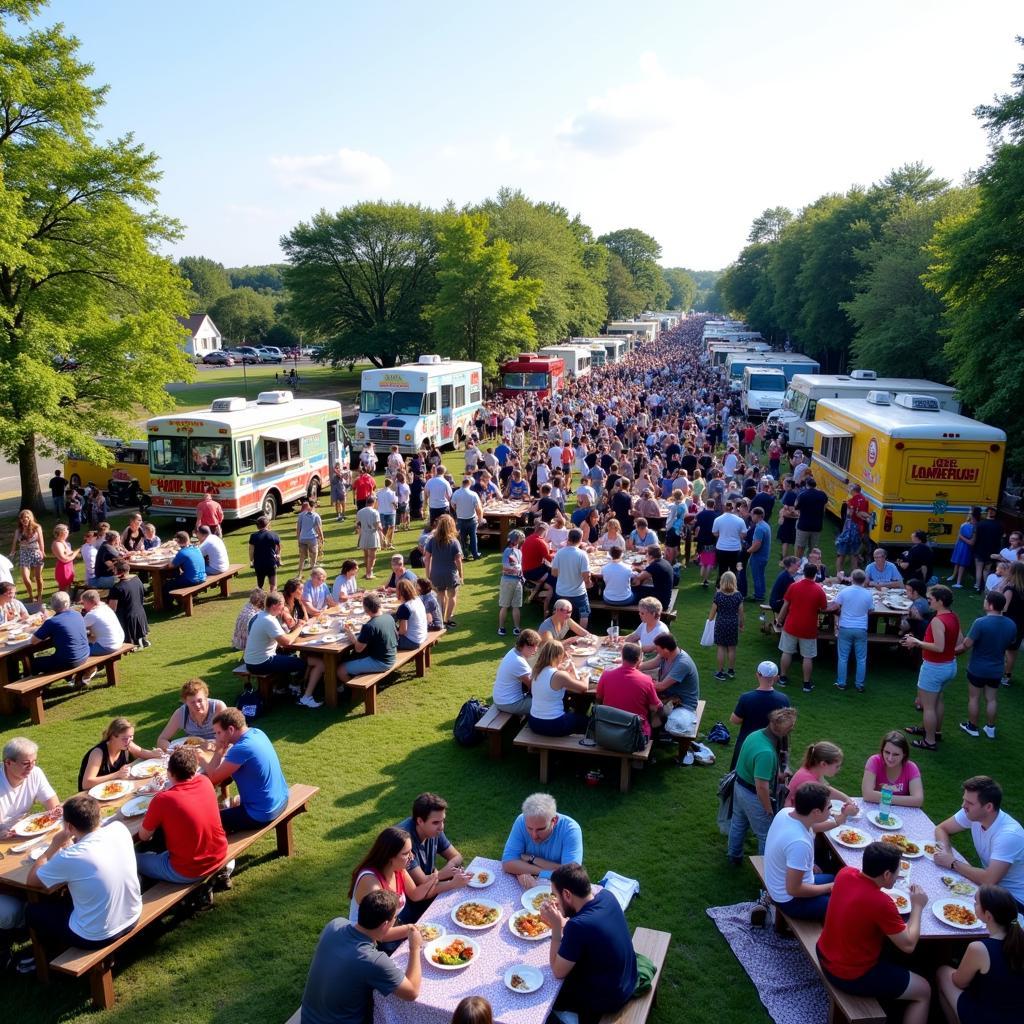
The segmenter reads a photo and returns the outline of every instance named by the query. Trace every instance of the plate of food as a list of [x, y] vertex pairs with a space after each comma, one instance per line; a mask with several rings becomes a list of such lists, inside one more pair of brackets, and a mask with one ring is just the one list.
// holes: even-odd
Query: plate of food
[[910, 900], [908, 895], [905, 891], [898, 889], [887, 889], [883, 888], [881, 891], [891, 898], [900, 914], [909, 914], [911, 909]]
[[206, 748], [208, 741], [198, 736], [189, 736], [172, 740], [168, 745], [169, 749], [173, 750], [181, 746], [189, 746], [199, 748]]
[[451, 917], [454, 922], [464, 928], [475, 930], [481, 930], [491, 927], [499, 922], [503, 915], [502, 906], [488, 900], [478, 899], [462, 902], [452, 910]]
[[911, 840], [904, 835], [899, 833], [885, 835], [881, 838], [881, 842], [896, 846], [901, 852], [902, 856], [908, 859], [923, 857], [922, 844]]
[[13, 633], [8, 635], [7, 646], [17, 646], [26, 642], [31, 639], [31, 634], [22, 632], [24, 633]]
[[13, 832], [18, 836], [30, 838], [40, 836], [61, 826], [62, 818], [62, 806], [53, 809], [32, 815], [22, 819], [13, 826]]
[[945, 887], [954, 895], [967, 897], [972, 896], [977, 892], [977, 886], [968, 880], [949, 875], [943, 875], [939, 879]]
[[469, 965], [479, 953], [479, 945], [469, 937], [455, 934], [446, 934], [424, 945], [424, 954], [429, 962], [438, 969], [452, 971], [461, 969]]
[[537, 885], [525, 891], [521, 897], [521, 902], [524, 908], [528, 911], [534, 912], [539, 911], [540, 907], [548, 900], [553, 898], [553, 894], [549, 884]]
[[107, 783], [101, 783], [93, 787], [88, 791], [89, 795], [100, 801], [106, 801], [118, 799], [128, 795], [134, 791], [134, 787], [131, 782], [120, 780], [115, 780]]
[[136, 817], [145, 814], [154, 797], [154, 794], [148, 794], [133, 798], [125, 803], [120, 809], [121, 813], [126, 817]]
[[934, 854], [939, 845], [934, 840], [924, 844], [922, 846], [923, 853], [926, 858], [933, 861], [934, 859]]
[[883, 823], [880, 818], [880, 812], [873, 812], [868, 817], [870, 824], [877, 828], [887, 831], [899, 831], [902, 827], [902, 819], [897, 816], [890, 813], [887, 822]]
[[621, 655], [617, 652], [603, 650], [588, 658], [586, 664], [591, 667], [600, 667], [604, 668], [616, 666], [621, 662]]
[[520, 910], [511, 915], [508, 922], [509, 930], [516, 936], [531, 942], [550, 937], [550, 927], [542, 921], [538, 913], [526, 910]]
[[542, 988], [544, 977], [542, 971], [535, 967], [523, 964], [517, 964], [507, 969], [504, 975], [504, 984], [512, 991], [519, 994], [530, 994]]
[[495, 880], [495, 876], [494, 872], [487, 870], [473, 872], [468, 884], [472, 888], [485, 888], [490, 886]]
[[829, 831], [828, 835], [839, 845], [852, 849], [860, 849], [866, 847], [871, 842], [871, 838], [865, 833], [857, 829], [843, 826], [839, 826]]
[[315, 636], [320, 635], [326, 632], [325, 628], [317, 624], [313, 624], [305, 627], [300, 630], [300, 636]]
[[417, 927], [425, 944], [447, 935], [447, 930], [445, 926], [434, 922], [418, 922]]
[[944, 899], [939, 898], [931, 904], [934, 915], [943, 923], [960, 930], [977, 930], [984, 927], [983, 923], [975, 916], [973, 903], [963, 899], [948, 898]]
[[152, 778], [164, 771], [163, 761], [158, 758], [152, 758], [133, 763], [130, 768], [130, 773], [133, 778], [146, 779]]

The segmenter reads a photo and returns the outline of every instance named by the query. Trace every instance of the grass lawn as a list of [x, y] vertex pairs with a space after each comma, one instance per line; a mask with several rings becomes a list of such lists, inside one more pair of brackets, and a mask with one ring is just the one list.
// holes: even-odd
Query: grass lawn
[[[418, 681], [407, 671], [380, 695], [377, 716], [280, 706], [260, 724], [275, 741], [288, 780], [321, 786], [311, 812], [296, 821], [297, 856], [290, 860], [274, 857], [272, 839], [261, 843], [239, 865], [232, 891], [218, 895], [214, 911], [145, 934], [118, 953], [114, 981], [117, 1003], [104, 1021], [176, 1024], [183, 1019], [221, 1024], [285, 1021], [298, 1005], [313, 947], [325, 921], [347, 911], [349, 872], [380, 829], [407, 816], [414, 795], [429, 788], [449, 800], [448, 834], [466, 856], [498, 857], [523, 797], [537, 789], [537, 759], [517, 750], [493, 764], [482, 748], [462, 749], [451, 738], [452, 719], [468, 696], [489, 697], [494, 667], [509, 643], [496, 636], [496, 555], [492, 544], [482, 562], [468, 562], [456, 631], [439, 644], [429, 676]], [[581, 777], [587, 766], [556, 766], [550, 788], [563, 811], [582, 822], [588, 870], [596, 880], [609, 868], [639, 879], [642, 889], [628, 911], [629, 923], [670, 931], [673, 936], [654, 1020], [663, 1023], [686, 1020], [767, 1021], [752, 986], [704, 912], [706, 907], [756, 898], [757, 883], [751, 871], [726, 866], [725, 840], [715, 828], [716, 785], [731, 756], [727, 748], [715, 767], [676, 768], [666, 747], [659, 751], [659, 763], [638, 774], [632, 794], [620, 795], [614, 771], [598, 788], [587, 788]], [[214, 696], [233, 702], [239, 688], [230, 673], [239, 656], [229, 647], [233, 622], [253, 576], [245, 575], [230, 602], [201, 599], [191, 620], [175, 614], [153, 620], [153, 648], [123, 662], [123, 685], [49, 700], [46, 725], [33, 728], [25, 717], [3, 719], [1, 740], [24, 733], [40, 743], [40, 762], [61, 797], [73, 792], [80, 760], [114, 715], [132, 717], [141, 744], [152, 743], [175, 707], [180, 684], [194, 674], [206, 679]], [[800, 713], [793, 749], [827, 737], [843, 746], [848, 762], [834, 784], [856, 794], [863, 765], [885, 731], [914, 722], [914, 673], [901, 655], [871, 650], [867, 695], [833, 690], [830, 656], [820, 658], [815, 693], [789, 692]], [[938, 821], [958, 807], [960, 780], [981, 771], [1002, 781], [1010, 814], [1024, 814], [1024, 789], [1013, 753], [1024, 730], [1020, 685], [1001, 691], [999, 740], [970, 739], [957, 729], [966, 701], [964, 666], [950, 692], [942, 752], [920, 754], [928, 813]], [[693, 569], [684, 571], [673, 632], [701, 667], [706, 727], [727, 719], [738, 694], [754, 685], [753, 665], [777, 654], [751, 612], [739, 648], [735, 682], [714, 680], [714, 653], [697, 645], [712, 593], [701, 589]], [[32, 977], [4, 977], [5, 1012], [10, 1021], [44, 1022], [92, 1019], [87, 984], [59, 978], [45, 988]], [[352, 522], [338, 524], [325, 521], [330, 575], [354, 549]], [[285, 570], [297, 566], [292, 514], [276, 523], [284, 541]], [[973, 592], [958, 590], [955, 609], [968, 626], [981, 607]], [[247, 524], [226, 537], [233, 560], [244, 560]], [[417, 533], [399, 534], [399, 550], [411, 550]], [[524, 624], [538, 624], [536, 606], [524, 612]], [[461, 471], [461, 456], [450, 456], [453, 472]]]

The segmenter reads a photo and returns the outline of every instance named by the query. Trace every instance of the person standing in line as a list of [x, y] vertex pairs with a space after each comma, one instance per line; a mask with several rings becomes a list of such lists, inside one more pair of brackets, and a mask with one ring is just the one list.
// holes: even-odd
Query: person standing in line
[[726, 500], [723, 513], [714, 520], [712, 532], [716, 539], [716, 555], [719, 582], [725, 572], [737, 573], [743, 546], [743, 540], [747, 527], [743, 519], [734, 513], [734, 503]]
[[433, 467], [432, 474], [424, 486], [424, 492], [427, 498], [428, 505], [429, 525], [433, 526], [439, 517], [448, 513], [450, 500], [452, 496], [452, 488], [445, 479], [443, 466], [439, 464]]
[[330, 476], [330, 496], [335, 510], [336, 522], [345, 522], [345, 517], [347, 494], [351, 484], [351, 472], [347, 467], [343, 467], [341, 461], [336, 461], [332, 468]]
[[743, 596], [738, 592], [736, 576], [732, 571], [726, 571], [720, 578], [719, 587], [713, 598], [708, 620], [714, 622], [714, 642], [717, 649], [717, 669], [714, 677], [720, 681], [735, 678], [735, 660], [739, 637], [744, 624]]
[[766, 572], [771, 550], [771, 529], [765, 521], [763, 508], [756, 506], [751, 509], [752, 534], [750, 546], [747, 551], [749, 568], [752, 578], [754, 593], [753, 598], [759, 604], [764, 602], [766, 594]]
[[312, 505], [308, 498], [302, 501], [301, 510], [297, 518], [296, 527], [296, 538], [298, 547], [299, 561], [297, 572], [301, 577], [308, 559], [310, 569], [318, 563], [322, 555], [324, 547], [324, 537], [321, 516], [312, 509]]
[[269, 529], [270, 521], [267, 517], [261, 515], [256, 521], [257, 530], [250, 535], [248, 544], [249, 564], [255, 571], [257, 587], [262, 589], [266, 583], [270, 591], [277, 590], [277, 571], [281, 561], [281, 541], [279, 535]]
[[357, 512], [355, 518], [357, 534], [357, 546], [364, 554], [364, 579], [373, 579], [377, 550], [387, 544], [381, 520], [376, 508], [376, 496], [371, 494], [363, 505]]
[[784, 559], [790, 552], [791, 544], [795, 549], [796, 525], [799, 515], [795, 507], [797, 496], [795, 480], [791, 476], [784, 479], [778, 521], [779, 525], [776, 536], [781, 546], [781, 553]]
[[469, 552], [475, 561], [480, 557], [477, 534], [478, 525], [484, 521], [483, 508], [479, 497], [472, 489], [473, 480], [467, 475], [462, 481], [461, 487], [453, 493], [450, 500], [457, 524], [459, 540], [464, 552]]
[[[779, 685], [785, 687], [788, 682], [788, 673], [793, 655], [799, 653], [802, 660], [803, 692], [812, 692], [814, 688], [812, 680], [813, 661], [816, 656], [819, 627], [819, 614], [826, 610], [828, 602], [824, 589], [816, 581], [816, 567], [809, 561], [803, 568], [802, 579], [788, 585], [776, 622], [781, 631], [779, 649], [782, 654]], [[789, 556], [786, 560], [793, 568], [797, 563], [796, 556]], [[784, 568], [783, 576], [789, 577], [789, 572]]]
[[967, 670], [969, 688], [967, 720], [960, 723], [961, 730], [975, 738], [980, 735], [978, 727], [980, 699], [983, 693], [986, 701], [986, 723], [983, 727], [987, 739], [995, 739], [998, 690], [1006, 652], [1017, 642], [1017, 627], [1013, 621], [1003, 615], [1006, 599], [1003, 593], [989, 591], [984, 600], [984, 615], [974, 621], [967, 635], [955, 650], [956, 655], [968, 649], [970, 653]]
[[865, 689], [867, 657], [867, 635], [869, 616], [874, 607], [874, 598], [872, 592], [866, 588], [866, 573], [858, 568], [851, 575], [852, 585], [841, 590], [827, 606], [828, 611], [839, 612], [837, 647], [837, 675], [835, 687], [845, 691], [849, 658], [852, 649], [856, 663], [855, 686], [857, 692], [863, 693]]
[[223, 508], [215, 499], [216, 488], [209, 484], [204, 490], [204, 497], [198, 504], [196, 508], [196, 528], [207, 526], [215, 536], [222, 537], [222, 524], [224, 517]]
[[523, 600], [523, 576], [521, 548], [525, 539], [523, 532], [519, 530], [511, 530], [508, 536], [508, 543], [502, 554], [502, 564], [499, 591], [498, 636], [507, 636], [505, 625], [508, 610], [512, 609], [513, 635], [519, 637], [521, 630], [521, 611]]
[[65, 502], [65, 494], [67, 486], [67, 481], [62, 477], [62, 472], [59, 468], [54, 470], [54, 475], [49, 480], [48, 485], [52, 499], [55, 518], [59, 519], [64, 516]]

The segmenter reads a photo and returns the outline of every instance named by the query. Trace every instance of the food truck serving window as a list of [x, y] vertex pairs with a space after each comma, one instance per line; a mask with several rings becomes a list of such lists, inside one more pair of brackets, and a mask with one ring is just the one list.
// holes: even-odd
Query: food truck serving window
[[152, 437], [149, 442], [150, 466], [152, 471], [167, 475], [229, 476], [232, 472], [230, 442], [226, 440], [218, 440], [181, 436], [162, 438]]

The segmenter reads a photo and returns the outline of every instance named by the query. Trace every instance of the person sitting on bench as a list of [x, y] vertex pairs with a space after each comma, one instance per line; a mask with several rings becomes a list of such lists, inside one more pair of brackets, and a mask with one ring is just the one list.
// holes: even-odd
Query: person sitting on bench
[[579, 824], [567, 815], [559, 815], [554, 797], [545, 793], [536, 793], [527, 797], [522, 804], [522, 811], [513, 824], [502, 855], [502, 867], [505, 872], [516, 876], [524, 889], [532, 888], [541, 879], [550, 879], [554, 869], [565, 863], [581, 863], [583, 858], [583, 836]]
[[[173, 600], [172, 591], [178, 588], [194, 586], [206, 581], [207, 576], [205, 559], [199, 548], [191, 546], [189, 534], [183, 530], [174, 535], [174, 540], [180, 547], [171, 562], [171, 568], [178, 570], [178, 574], [167, 579], [163, 585], [165, 602], [169, 607]], [[106, 586], [97, 579], [97, 585]]]
[[55, 614], [41, 624], [34, 634], [37, 640], [53, 640], [55, 650], [53, 654], [31, 656], [33, 671], [37, 674], [47, 674], [67, 669], [71, 671], [89, 658], [90, 650], [86, 626], [83, 617], [71, 609], [71, 599], [67, 593], [59, 592], [51, 597], [50, 606]]
[[637, 603], [646, 598], [654, 598], [659, 601], [663, 609], [669, 607], [671, 602], [674, 579], [672, 566], [663, 557], [661, 545], [651, 544], [646, 549], [647, 563], [637, 576], [633, 586], [633, 598]]

